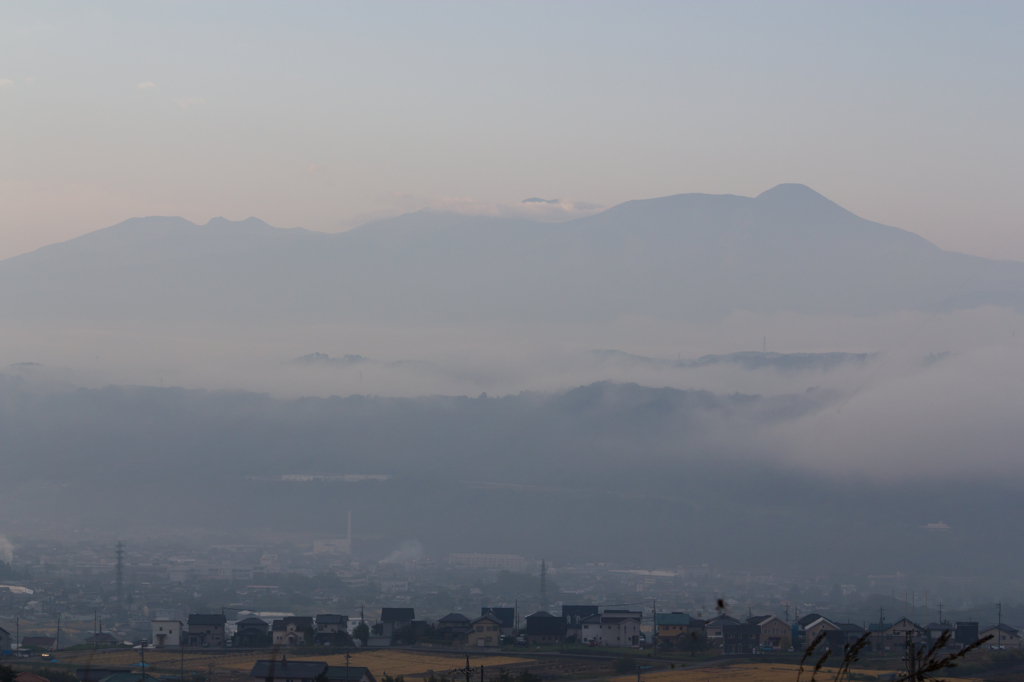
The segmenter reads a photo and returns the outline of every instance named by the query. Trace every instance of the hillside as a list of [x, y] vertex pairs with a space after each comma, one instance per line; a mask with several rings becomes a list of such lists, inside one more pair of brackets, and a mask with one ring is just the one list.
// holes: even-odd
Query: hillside
[[995, 304], [1019, 308], [1024, 300], [1024, 263], [990, 260], [946, 252], [910, 232], [863, 220], [802, 185], [781, 185], [754, 198], [690, 194], [627, 202], [592, 216], [557, 224], [420, 211], [337, 234], [274, 228], [254, 218], [239, 222], [216, 219], [201, 227], [180, 218], [140, 218], [0, 262], [0, 285], [6, 293], [0, 320], [99, 325], [145, 321], [301, 324], [354, 321], [459, 322], [489, 319], [542, 323], [555, 320], [603, 321], [628, 314], [683, 320], [714, 318], [738, 310], [870, 315], [896, 310], [927, 310]]

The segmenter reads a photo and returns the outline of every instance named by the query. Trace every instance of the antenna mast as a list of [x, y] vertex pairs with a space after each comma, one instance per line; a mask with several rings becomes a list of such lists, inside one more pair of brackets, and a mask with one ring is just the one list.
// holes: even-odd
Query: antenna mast
[[117, 603], [118, 609], [122, 608], [123, 574], [123, 559], [124, 551], [122, 542], [118, 541], [116, 548], [116, 581]]

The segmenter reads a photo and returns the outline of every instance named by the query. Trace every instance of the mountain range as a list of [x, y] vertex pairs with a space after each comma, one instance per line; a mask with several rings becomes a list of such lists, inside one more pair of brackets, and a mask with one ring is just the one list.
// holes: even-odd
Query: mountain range
[[685, 194], [623, 203], [591, 216], [554, 224], [521, 219], [469, 216], [425, 210], [375, 222], [339, 234], [275, 228], [255, 218], [236, 222], [217, 217], [202, 227], [177, 216], [137, 218], [0, 262], [0, 287], [5, 293], [0, 320], [99, 325], [152, 320], [183, 322], [310, 324], [362, 321], [419, 323], [506, 320], [513, 322], [582, 321], [598, 323], [632, 314], [678, 320], [712, 319], [740, 310], [813, 314], [871, 315], [900, 310], [933, 310], [993, 304], [1024, 308], [1024, 264], [946, 252], [913, 233], [862, 219], [803, 185], [783, 184], [752, 198], [729, 195]]

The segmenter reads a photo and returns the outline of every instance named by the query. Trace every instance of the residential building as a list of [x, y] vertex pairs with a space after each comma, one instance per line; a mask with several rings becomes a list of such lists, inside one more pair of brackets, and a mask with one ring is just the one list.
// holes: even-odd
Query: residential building
[[657, 644], [664, 644], [669, 643], [677, 645], [683, 642], [688, 636], [689, 632], [690, 616], [682, 612], [673, 612], [671, 613], [660, 613], [656, 615], [656, 619], [657, 631], [656, 636]]
[[75, 675], [79, 682], [98, 682], [116, 673], [128, 673], [131, 669], [125, 668], [86, 667], [77, 669]]
[[907, 618], [903, 618], [893, 623], [890, 629], [892, 637], [892, 648], [905, 649], [909, 637], [912, 642], [916, 644], [926, 644], [926, 632], [923, 628]]
[[513, 635], [515, 628], [515, 620], [516, 612], [515, 608], [509, 607], [481, 607], [481, 616], [485, 615], [490, 612], [498, 618], [501, 623], [501, 633], [504, 635]]
[[11, 640], [11, 636], [9, 632], [2, 628], [0, 628], [0, 651], [12, 650]]
[[179, 647], [182, 643], [183, 624], [179, 620], [159, 619], [155, 619], [151, 621], [152, 635], [150, 642], [157, 647]]
[[154, 678], [150, 675], [146, 675], [142, 673], [125, 671], [126, 672], [121, 672], [115, 673], [107, 677], [103, 678], [102, 682], [145, 682], [150, 681]]
[[835, 623], [843, 633], [845, 643], [851, 645], [851, 646], [862, 638], [867, 631], [861, 626], [854, 623]]
[[993, 625], [986, 628], [980, 632], [980, 639], [992, 634], [992, 639], [986, 642], [986, 646], [1013, 649], [1021, 649], [1021, 640], [1020, 631], [1004, 623], [1000, 625]]
[[500, 646], [501, 630], [502, 624], [499, 618], [493, 612], [489, 611], [486, 614], [474, 620], [469, 624], [469, 628], [466, 635], [466, 644], [471, 647]]
[[327, 671], [327, 678], [329, 682], [376, 682], [376, 679], [368, 668], [360, 666], [345, 666], [330, 666]]
[[381, 623], [383, 626], [383, 631], [382, 636], [394, 638], [393, 637], [411, 627], [412, 623], [415, 619], [415, 612], [413, 608], [386, 608], [381, 609]]
[[261, 682], [311, 682], [321, 674], [326, 674], [328, 670], [328, 663], [320, 661], [288, 661], [286, 656], [278, 660], [258, 660], [250, 672], [250, 677]]
[[979, 640], [979, 624], [974, 621], [957, 621], [954, 627], [954, 642], [962, 647], [968, 646]]
[[41, 648], [50, 651], [54, 651], [56, 648], [56, 639], [52, 637], [38, 636], [26, 636], [22, 638], [21, 646], [25, 648], [33, 647], [34, 648]]
[[947, 646], [953, 646], [953, 633], [954, 629], [953, 624], [932, 622], [925, 626], [924, 629], [930, 645], [937, 641], [943, 634], [948, 632], [949, 639]]
[[526, 617], [526, 637], [529, 644], [540, 644], [555, 643], [563, 641], [565, 636], [565, 624], [562, 618], [553, 615], [545, 611], [539, 611]]
[[328, 614], [318, 614], [315, 619], [316, 627], [316, 632], [315, 636], [317, 644], [332, 646], [341, 646], [347, 644], [349, 639], [348, 632], [348, 618], [346, 615]]
[[770, 648], [774, 650], [783, 650], [792, 647], [791, 634], [791, 626], [783, 620], [773, 615], [762, 616], [756, 618], [756, 622], [751, 623], [758, 626], [760, 630], [759, 645], [763, 648]]
[[824, 617], [820, 617], [812, 622], [807, 624], [804, 629], [805, 646], [810, 646], [818, 636], [825, 632], [831, 631], [840, 632], [839, 626]]
[[84, 643], [90, 646], [98, 648], [118, 646], [121, 643], [119, 639], [107, 632], [99, 632], [86, 638]]
[[630, 647], [639, 645], [640, 633], [640, 621], [633, 612], [622, 612], [606, 611], [602, 614], [585, 618], [581, 622], [581, 642], [597, 646], [620, 647]]
[[452, 566], [457, 568], [505, 570], [513, 572], [523, 572], [530, 566], [522, 556], [516, 555], [488, 554], [451, 554], [448, 559]]
[[272, 645], [272, 639], [270, 635], [270, 624], [263, 620], [257, 617], [249, 617], [236, 622], [236, 631], [233, 642], [235, 646], [243, 648], [256, 648]]
[[273, 646], [293, 646], [313, 644], [305, 640], [308, 632], [314, 630], [313, 616], [290, 616], [285, 618], [274, 620], [271, 629]]
[[814, 622], [823, 617], [821, 614], [813, 612], [797, 619], [793, 625], [793, 629], [796, 631], [797, 639], [794, 643], [794, 648], [801, 649], [807, 646], [811, 642], [805, 635], [805, 629], [807, 625]]
[[747, 654], [754, 653], [760, 646], [761, 629], [758, 625], [746, 623], [722, 623], [721, 627], [722, 633], [722, 649], [724, 654]]
[[448, 614], [437, 621], [437, 626], [438, 630], [445, 633], [456, 634], [462, 633], [469, 627], [470, 619], [462, 614], [453, 612]]
[[726, 625], [738, 625], [739, 621], [731, 616], [721, 615], [706, 621], [704, 628], [709, 648], [721, 648], [724, 642], [723, 637], [723, 627]]
[[223, 647], [225, 643], [225, 633], [226, 617], [222, 614], [189, 614], [187, 621], [188, 629], [187, 642], [189, 646], [210, 647]]

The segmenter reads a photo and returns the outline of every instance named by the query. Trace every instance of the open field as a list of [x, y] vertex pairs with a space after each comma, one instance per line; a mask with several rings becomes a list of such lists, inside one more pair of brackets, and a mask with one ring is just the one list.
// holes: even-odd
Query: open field
[[[440, 673], [465, 665], [465, 655], [450, 653], [417, 652], [400, 650], [379, 650], [365, 651], [353, 650], [349, 665], [368, 667], [378, 679], [384, 674], [412, 676], [433, 671]], [[260, 651], [232, 653], [184, 653], [185, 670], [206, 671], [211, 664], [216, 671], [248, 673], [256, 660], [275, 657], [273, 650]], [[135, 650], [65, 652], [59, 658], [61, 662], [93, 667], [121, 667], [139, 663], [139, 652]], [[472, 653], [471, 665], [478, 667], [482, 665], [489, 669], [513, 665], [520, 667], [534, 662], [528, 658]], [[146, 663], [156, 669], [178, 670], [181, 660], [180, 653], [173, 651], [146, 651]], [[332, 665], [345, 666], [344, 654], [328, 655], [296, 655], [293, 660], [323, 660]]]
[[[641, 679], [645, 682], [796, 682], [799, 671], [799, 665], [779, 664], [751, 664], [740, 663], [726, 666], [707, 666], [688, 669], [663, 670], [642, 674]], [[878, 679], [879, 673], [886, 674], [888, 671], [873, 670], [854, 668], [850, 679], [861, 682]], [[815, 678], [817, 682], [832, 682], [836, 669], [825, 667], [820, 670]], [[636, 674], [612, 677], [610, 682], [635, 682], [637, 678]], [[801, 678], [802, 682], [809, 682], [814, 665], [807, 665]], [[957, 682], [973, 682], [967, 678], [957, 678]]]

